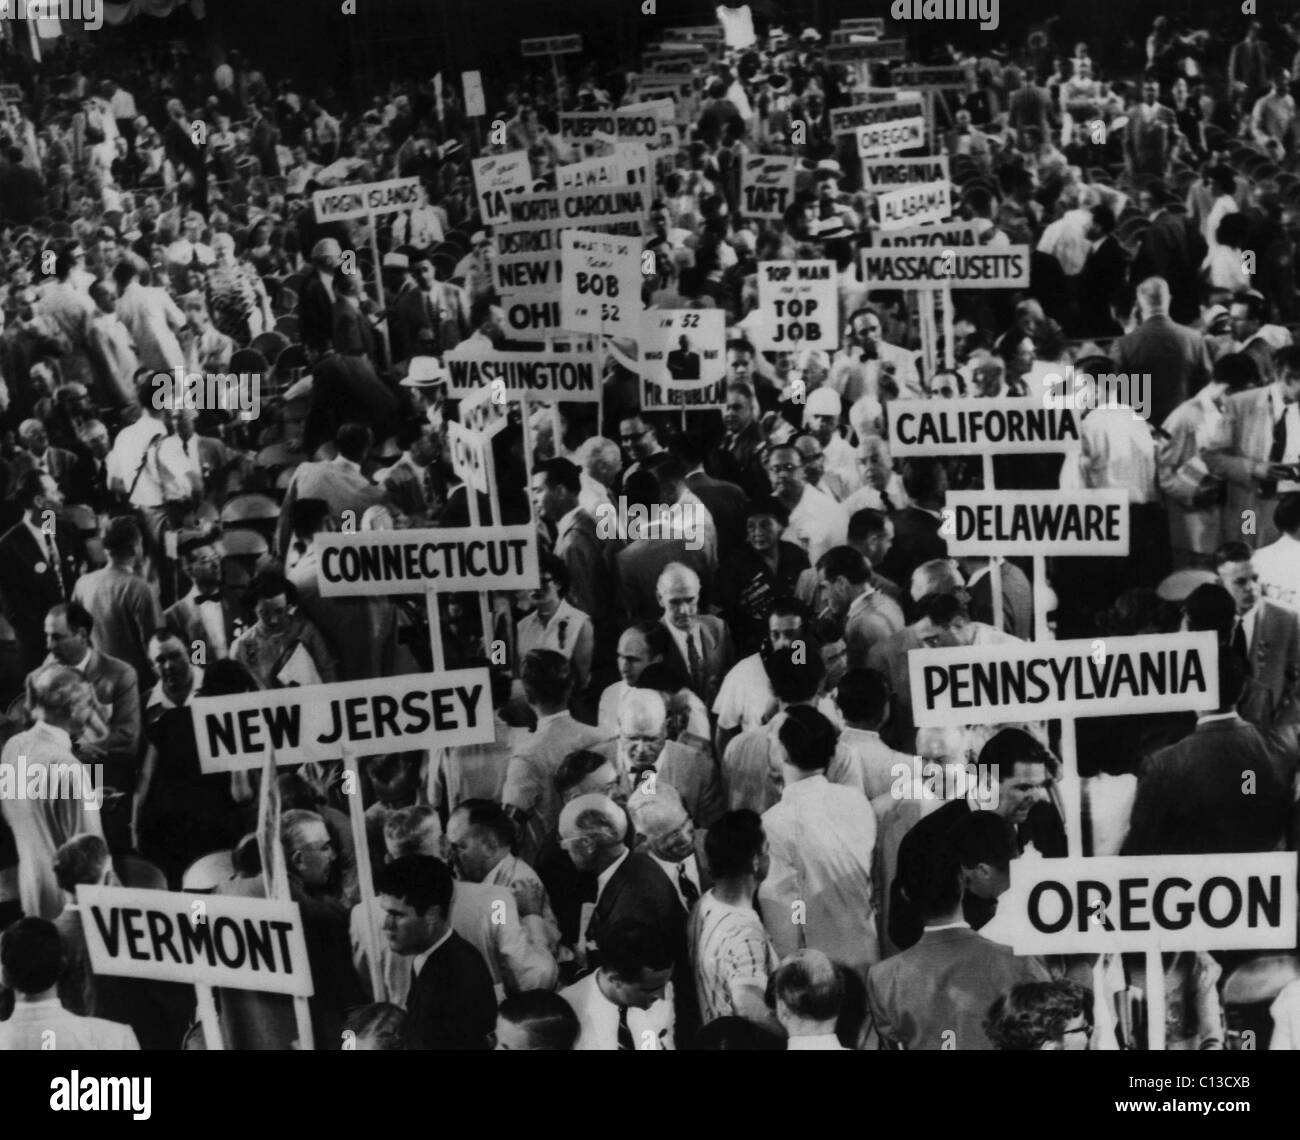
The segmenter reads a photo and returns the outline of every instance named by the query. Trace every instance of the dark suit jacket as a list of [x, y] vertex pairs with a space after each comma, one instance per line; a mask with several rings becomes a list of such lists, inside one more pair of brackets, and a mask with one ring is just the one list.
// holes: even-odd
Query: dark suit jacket
[[305, 346], [322, 351], [330, 346], [333, 329], [333, 301], [313, 266], [303, 281], [299, 293], [297, 311], [301, 341]]
[[671, 377], [676, 380], [695, 380], [700, 378], [701, 372], [701, 357], [699, 353], [675, 350], [667, 354], [666, 365]]
[[[77, 467], [77, 456], [71, 451], [50, 445], [46, 457], [46, 470], [65, 494], [70, 493]], [[10, 466], [9, 483], [9, 493], [13, 494], [19, 482], [28, 471], [35, 469], [35, 460], [29, 452], [19, 449], [15, 454]]]
[[432, 954], [412, 981], [406, 1008], [405, 1045], [408, 1050], [487, 1050], [487, 1038], [495, 1026], [496, 1002], [491, 975], [480, 953], [454, 933]]
[[400, 406], [397, 396], [378, 376], [371, 361], [363, 357], [349, 356], [331, 352], [317, 361], [312, 370], [313, 386], [310, 408], [304, 429], [303, 450], [310, 455], [323, 443], [333, 441], [340, 426], [348, 422], [359, 422], [371, 425], [377, 439], [382, 439], [394, 429]]
[[1151, 422], [1161, 424], [1175, 408], [1210, 379], [1212, 364], [1205, 338], [1198, 332], [1176, 323], [1166, 315], [1154, 315], [1113, 344], [1111, 354], [1118, 372], [1151, 375]]
[[96, 469], [96, 461], [88, 453], [77, 457], [77, 463], [66, 484], [61, 484], [69, 503], [88, 506], [97, 512], [107, 511], [113, 503], [113, 498], [107, 487], [107, 462], [102, 460]]
[[24, 522], [20, 522], [0, 536], [0, 600], [6, 617], [14, 628], [22, 654], [24, 673], [37, 667], [44, 658], [46, 649], [43, 630], [45, 615], [52, 606], [70, 599], [77, 579], [86, 568], [85, 549], [80, 537], [66, 527], [56, 530], [55, 539], [63, 572], [61, 585], [57, 568], [49, 564], [46, 553], [37, 543]]
[[1196, 318], [1197, 273], [1205, 254], [1205, 240], [1185, 215], [1160, 210], [1142, 236], [1130, 274], [1130, 282], [1135, 286], [1150, 276], [1160, 276], [1168, 282], [1171, 292], [1171, 316], [1176, 321], [1188, 321]]
[[[696, 692], [710, 710], [725, 675], [736, 661], [730, 633], [720, 618], [702, 613], [699, 617], [700, 641], [702, 646], [703, 690]], [[676, 666], [688, 680], [692, 677], [689, 666], [669, 629], [670, 647], [665, 661]], [[667, 630], [667, 622], [661, 620]]]
[[375, 337], [368, 321], [363, 314], [342, 297], [338, 295], [333, 303], [332, 314], [332, 341], [335, 351], [347, 355], [364, 355], [376, 360]]
[[917, 507], [907, 507], [891, 515], [895, 530], [894, 540], [879, 569], [881, 573], [906, 591], [909, 587], [913, 571], [924, 562], [948, 556], [946, 543], [939, 533], [942, 520]]
[[[141, 708], [138, 679], [134, 668], [126, 662], [93, 649], [83, 675], [91, 685], [99, 702], [110, 709], [109, 735], [103, 745], [111, 757], [133, 761], [138, 756], [141, 733]], [[32, 687], [37, 668], [26, 679], [27, 701], [29, 712], [32, 704]], [[53, 659], [48, 659], [41, 664], [57, 664]]]
[[1300, 614], [1263, 599], [1255, 623], [1253, 642], [1250, 647], [1251, 682], [1238, 705], [1238, 710], [1244, 719], [1261, 728], [1300, 722]]
[[[1235, 719], [1202, 722], [1190, 736], [1149, 756], [1142, 764], [1123, 854], [1215, 854], [1272, 850], [1285, 835], [1293, 805], [1290, 791], [1295, 772], [1297, 740], [1300, 730], [1293, 727], [1266, 734], [1247, 722]], [[1254, 772], [1255, 794], [1242, 794], [1246, 772]]]
[[[198, 640], [207, 648], [207, 632], [191, 594], [187, 594], [163, 611], [165, 627], [174, 631], [188, 647]], [[233, 592], [227, 589], [221, 589], [221, 598], [227, 649], [232, 645], [238, 633], [252, 625], [254, 620], [248, 609]], [[208, 653], [208, 661], [215, 660], [215, 655]]]
[[748, 499], [744, 490], [734, 483], [715, 478], [701, 471], [687, 476], [687, 486], [704, 504], [714, 521], [717, 529], [720, 552], [736, 550], [744, 544]]
[[873, 1028], [883, 1044], [910, 1050], [990, 1050], [994, 1047], [982, 1028], [992, 1002], [1019, 983], [1050, 980], [1038, 958], [1016, 956], [1009, 947], [996, 944], [968, 929], [954, 928], [926, 933], [916, 945], [870, 968], [867, 979], [868, 1001]]
[[1080, 309], [1076, 332], [1080, 335], [1113, 335], [1123, 331], [1110, 311], [1110, 303], [1119, 293], [1125, 280], [1127, 261], [1124, 251], [1112, 233], [1102, 241], [1088, 256], [1080, 276]]
[[688, 1039], [698, 1019], [693, 970], [690, 959], [687, 932], [687, 913], [673, 883], [649, 854], [638, 851], [629, 855], [615, 872], [601, 893], [588, 929], [589, 965], [595, 967], [601, 964], [599, 949], [601, 934], [622, 920], [634, 920], [657, 928], [662, 932], [673, 952], [674, 1006], [677, 1021], [675, 1031]]

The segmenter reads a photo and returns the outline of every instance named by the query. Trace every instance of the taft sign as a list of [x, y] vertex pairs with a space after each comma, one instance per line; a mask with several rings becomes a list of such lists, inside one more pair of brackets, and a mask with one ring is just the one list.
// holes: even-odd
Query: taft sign
[[1200, 632], [1036, 643], [1030, 642], [911, 650], [908, 661], [914, 715], [918, 727], [1016, 723], [1063, 717], [1216, 710], [1219, 700], [1217, 643], [1213, 632]]

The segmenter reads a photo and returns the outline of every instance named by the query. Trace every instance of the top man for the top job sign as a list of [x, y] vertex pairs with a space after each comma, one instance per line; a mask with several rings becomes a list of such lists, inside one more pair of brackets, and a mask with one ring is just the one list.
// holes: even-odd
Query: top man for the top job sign
[[838, 346], [838, 300], [836, 266], [831, 260], [761, 262], [758, 267], [758, 294], [760, 318], [756, 336], [756, 347], [762, 350], [832, 349]]

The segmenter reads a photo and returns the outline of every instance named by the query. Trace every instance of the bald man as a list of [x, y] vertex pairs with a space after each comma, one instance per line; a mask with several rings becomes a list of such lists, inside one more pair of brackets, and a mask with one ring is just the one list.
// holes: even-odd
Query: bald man
[[712, 885], [706, 879], [697, 833], [680, 795], [671, 785], [647, 777], [628, 800], [628, 811], [637, 832], [644, 840], [643, 848], [654, 860], [673, 885], [683, 906], [688, 914], [694, 907], [703, 891]]
[[628, 786], [638, 787], [653, 773], [658, 787], [669, 787], [685, 805], [685, 810], [696, 826], [707, 828], [724, 810], [719, 773], [712, 754], [667, 738], [667, 705], [661, 693], [651, 689], [628, 689], [620, 700], [618, 712], [618, 737], [593, 750], [609, 759]]
[[701, 579], [692, 568], [681, 563], [669, 563], [661, 573], [657, 585], [657, 598], [662, 611], [662, 622], [670, 636], [670, 648], [665, 660], [688, 678], [689, 687], [710, 708], [726, 674], [736, 659], [729, 631], [720, 618], [699, 613]]

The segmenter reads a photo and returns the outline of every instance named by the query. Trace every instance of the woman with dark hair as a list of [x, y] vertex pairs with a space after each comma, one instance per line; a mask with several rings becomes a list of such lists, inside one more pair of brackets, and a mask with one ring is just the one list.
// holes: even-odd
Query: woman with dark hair
[[1059, 979], [1046, 982], [1030, 982], [1017, 985], [993, 1003], [984, 1024], [985, 1031], [997, 1050], [1087, 1050], [1093, 1032], [1091, 991], [1072, 981]]

